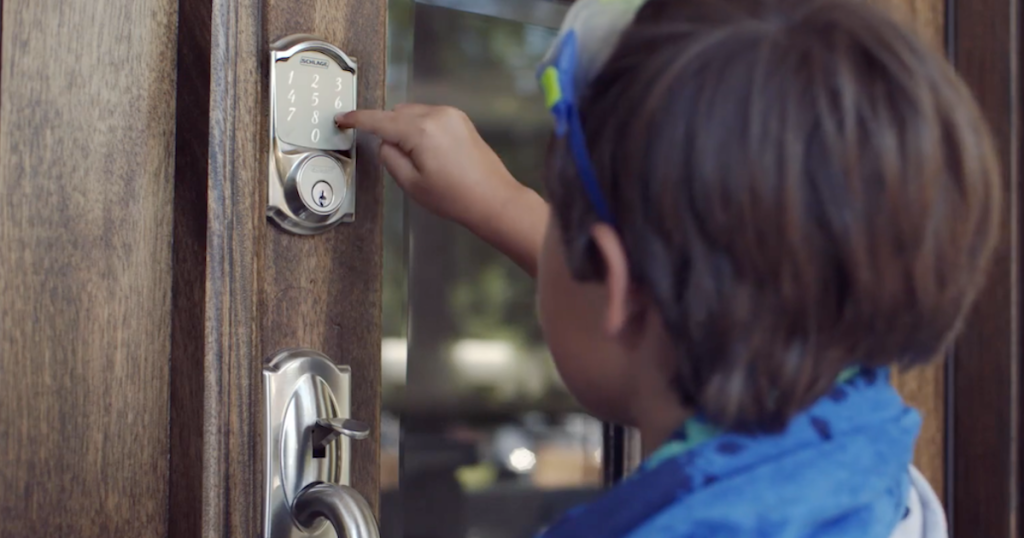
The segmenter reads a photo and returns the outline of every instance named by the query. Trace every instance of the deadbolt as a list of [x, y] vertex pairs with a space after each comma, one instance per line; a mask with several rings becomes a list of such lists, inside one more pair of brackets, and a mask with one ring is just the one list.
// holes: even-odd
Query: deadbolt
[[334, 160], [325, 156], [317, 155], [312, 157], [300, 165], [296, 181], [297, 189], [302, 197], [302, 202], [305, 207], [318, 214], [329, 215], [336, 209], [348, 190], [348, 183], [344, 169]]
[[351, 222], [355, 216], [355, 135], [353, 131], [338, 129], [333, 120], [335, 115], [353, 110], [356, 105], [357, 70], [355, 61], [335, 46], [309, 35], [293, 35], [271, 45], [270, 94], [270, 142], [267, 215], [286, 231], [304, 235], [321, 233], [343, 222]]

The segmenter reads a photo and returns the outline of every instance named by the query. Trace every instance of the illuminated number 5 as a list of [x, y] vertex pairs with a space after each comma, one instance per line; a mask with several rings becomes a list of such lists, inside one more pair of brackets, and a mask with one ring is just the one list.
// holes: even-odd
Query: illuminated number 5
[[311, 140], [314, 142], [318, 142], [318, 141], [320, 137], [320, 133], [319, 129], [313, 129], [311, 135]]
[[312, 95], [313, 102], [312, 104], [313, 106], [317, 106], [319, 102], [318, 97], [318, 92], [314, 92]]

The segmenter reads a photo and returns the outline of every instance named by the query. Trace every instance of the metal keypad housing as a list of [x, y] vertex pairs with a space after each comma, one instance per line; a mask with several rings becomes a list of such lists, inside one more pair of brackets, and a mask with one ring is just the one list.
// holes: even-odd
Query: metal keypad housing
[[336, 114], [354, 110], [356, 106], [357, 69], [355, 60], [331, 44], [310, 35], [294, 35], [276, 42], [271, 47], [270, 94], [270, 143], [267, 215], [286, 231], [303, 235], [322, 233], [343, 222], [351, 222], [355, 216], [355, 132], [338, 129], [333, 119]]

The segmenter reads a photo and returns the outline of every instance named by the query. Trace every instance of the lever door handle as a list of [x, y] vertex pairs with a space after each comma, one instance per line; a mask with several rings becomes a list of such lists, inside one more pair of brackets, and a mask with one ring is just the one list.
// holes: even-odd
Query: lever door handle
[[365, 423], [357, 420], [344, 418], [319, 418], [312, 429], [312, 449], [314, 458], [324, 457], [328, 445], [340, 436], [345, 436], [355, 440], [366, 439], [370, 433], [370, 427]]

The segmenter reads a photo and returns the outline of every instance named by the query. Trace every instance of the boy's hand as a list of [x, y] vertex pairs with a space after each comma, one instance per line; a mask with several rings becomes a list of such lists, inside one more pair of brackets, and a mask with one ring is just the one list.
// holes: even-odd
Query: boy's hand
[[514, 179], [496, 154], [482, 139], [470, 120], [463, 112], [450, 107], [404, 104], [391, 111], [366, 110], [354, 111], [334, 118], [339, 128], [353, 128], [371, 133], [383, 139], [380, 152], [382, 162], [401, 188], [418, 203], [439, 216], [458, 222], [507, 255], [532, 276], [536, 274], [536, 267], [548, 220], [548, 206], [540, 196]]
[[413, 104], [395, 106], [394, 111], [360, 110], [337, 116], [335, 120], [339, 128], [353, 128], [371, 133], [381, 138], [380, 156], [383, 164], [404, 191], [421, 206], [444, 218], [455, 221], [475, 231], [481, 221], [493, 216], [526, 188], [515, 180], [492, 149], [484, 142], [467, 116], [456, 108]]

